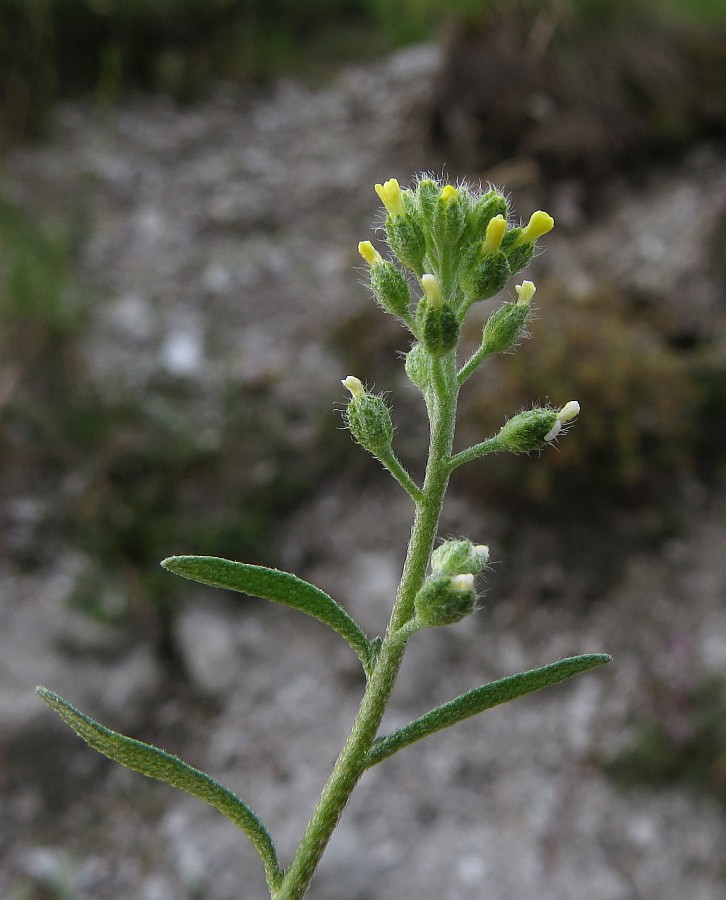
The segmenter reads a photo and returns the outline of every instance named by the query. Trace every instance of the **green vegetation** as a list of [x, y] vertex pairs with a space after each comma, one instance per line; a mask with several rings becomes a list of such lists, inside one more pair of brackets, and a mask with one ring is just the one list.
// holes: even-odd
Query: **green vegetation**
[[543, 13], [570, 24], [580, 21], [585, 28], [598, 29], [604, 24], [615, 30], [664, 18], [682, 23], [726, 22], [725, 0], [671, 0], [667, 5], [655, 0], [578, 0], [544, 5], [537, 0], [404, 0], [396, 5], [385, 0], [185, 0], [184, 4], [174, 0], [5, 0], [0, 6], [0, 105], [5, 139], [42, 134], [52, 101], [76, 93], [94, 94], [101, 109], [114, 102], [129, 88], [165, 90], [181, 102], [199, 95], [212, 80], [244, 83], [283, 72], [321, 76], [342, 62], [368, 57], [402, 44], [433, 38], [452, 19], [480, 24], [494, 7], [520, 8], [533, 25]]

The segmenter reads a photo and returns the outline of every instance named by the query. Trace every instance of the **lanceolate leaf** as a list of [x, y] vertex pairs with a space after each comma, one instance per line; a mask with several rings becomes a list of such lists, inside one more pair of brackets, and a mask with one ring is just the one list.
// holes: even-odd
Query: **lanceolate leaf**
[[79, 711], [59, 695], [43, 687], [37, 687], [37, 693], [90, 747], [123, 766], [182, 790], [214, 807], [245, 832], [257, 850], [264, 866], [270, 893], [279, 886], [282, 876], [273, 842], [264, 825], [251, 808], [233, 793], [207, 774], [188, 765], [178, 758], [160, 749], [110, 730]]
[[503, 678], [467, 692], [421, 716], [397, 731], [376, 740], [368, 754], [367, 768], [371, 767], [411, 744], [434, 733], [493, 707], [565, 680], [580, 673], [609, 662], [612, 658], [606, 654], [588, 654], [560, 660], [532, 670]]
[[279, 570], [212, 557], [196, 556], [174, 556], [166, 559], [160, 564], [169, 571], [200, 583], [241, 592], [264, 599], [275, 601], [300, 610], [327, 624], [346, 640], [359, 657], [366, 672], [371, 674], [371, 644], [362, 629], [336, 601], [320, 589], [291, 574]]

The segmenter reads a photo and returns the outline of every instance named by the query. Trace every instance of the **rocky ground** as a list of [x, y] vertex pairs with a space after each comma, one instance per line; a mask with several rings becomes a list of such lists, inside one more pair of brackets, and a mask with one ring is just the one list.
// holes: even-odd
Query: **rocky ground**
[[[456, 485], [442, 522], [442, 534], [464, 534], [489, 543], [507, 576], [498, 588], [495, 565], [483, 608], [474, 620], [413, 640], [386, 721], [393, 727], [477, 683], [577, 652], [606, 650], [616, 657], [611, 666], [438, 735], [379, 766], [364, 778], [325, 857], [310, 900], [464, 900], [575, 900], [718, 900], [726, 889], [726, 819], [715, 795], [678, 786], [618, 788], [602, 765], [635, 738], [633, 720], [654, 677], [696, 671], [726, 678], [726, 491], [690, 476], [671, 486], [680, 519], [666, 541], [624, 543], [632, 511], [605, 532], [590, 528], [555, 558], [552, 529], [533, 518], [513, 534], [504, 508], [484, 507]], [[356, 242], [368, 234], [376, 181], [445, 163], [427, 150], [426, 109], [436, 85], [441, 58], [433, 47], [419, 47], [373, 65], [346, 71], [325, 88], [283, 82], [261, 95], [223, 89], [195, 107], [179, 110], [162, 98], [138, 97], [102, 117], [82, 102], [60, 106], [53, 135], [43, 146], [17, 148], [4, 159], [5, 191], [29, 209], [63, 215], [81, 201], [91, 224], [80, 264], [95, 301], [83, 347], [83, 371], [100, 389], [149, 399], [164, 379], [184, 386], [185, 414], [213, 446], [225, 388], [239, 384], [280, 415], [301, 458], [314, 451], [319, 414], [343, 399], [337, 382], [355, 362], [371, 360], [378, 337], [389, 350], [382, 371], [355, 372], [393, 394], [404, 455], [414, 459], [424, 433], [414, 424], [418, 400], [394, 362], [405, 341], [384, 319], [364, 313], [370, 298], [358, 283]], [[4, 494], [3, 531], [9, 551], [0, 563], [0, 896], [102, 898], [256, 900], [266, 894], [258, 860], [234, 828], [211, 809], [100, 760], [54, 720], [32, 693], [43, 682], [109, 725], [162, 745], [215, 775], [247, 799], [266, 821], [287, 861], [351, 722], [362, 687], [356, 659], [334, 635], [294, 613], [180, 584], [170, 622], [171, 657], [159, 655], [157, 635], [143, 632], [143, 616], [126, 626], [103, 625], [68, 607], [66, 599], [84, 562], [79, 550], [47, 526], [55, 507], [89, 477], [82, 463], [47, 490], [45, 478]], [[726, 204], [726, 154], [707, 143], [635, 187], [616, 177], [587, 215], [576, 182], [539, 186], [514, 165], [516, 206], [523, 216], [547, 202], [561, 225], [534, 266], [535, 280], [557, 277], [575, 295], [611, 278], [647, 305], [662, 304], [679, 334], [709, 332], [717, 354], [726, 348], [722, 246]], [[275, 562], [332, 592], [371, 634], [383, 630], [411, 518], [408, 499], [372, 463], [333, 467], [284, 525], [274, 550]], [[610, 547], [609, 581], [581, 602], [582, 561], [605, 547]], [[20, 551], [42, 539], [46, 551], [32, 570], [19, 565]], [[325, 411], [324, 424], [333, 434], [340, 423]]]

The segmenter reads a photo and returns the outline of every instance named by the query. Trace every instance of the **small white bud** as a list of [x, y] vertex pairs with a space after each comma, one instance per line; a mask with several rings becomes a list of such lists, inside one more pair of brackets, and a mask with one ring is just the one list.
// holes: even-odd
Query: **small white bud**
[[518, 296], [517, 304], [529, 304], [536, 291], [536, 288], [533, 282], [526, 280], [520, 285], [516, 285], [515, 290]]
[[572, 400], [565, 404], [558, 414], [558, 419], [563, 423], [569, 422], [577, 416], [580, 412], [580, 404], [576, 401]]
[[580, 411], [580, 404], [576, 401], [569, 401], [558, 413], [555, 421], [551, 429], [543, 439], [547, 442], [551, 442], [560, 434], [563, 425], [571, 421], [579, 415]]
[[474, 575], [467, 573], [454, 576], [451, 579], [451, 588], [457, 591], [466, 592], [473, 590], [474, 586]]
[[361, 397], [365, 394], [365, 390], [361, 381], [356, 376], [349, 375], [341, 382], [350, 393], [353, 398]]
[[562, 424], [559, 418], [557, 418], [549, 432], [544, 436], [544, 442], [552, 442], [559, 434], [562, 428]]

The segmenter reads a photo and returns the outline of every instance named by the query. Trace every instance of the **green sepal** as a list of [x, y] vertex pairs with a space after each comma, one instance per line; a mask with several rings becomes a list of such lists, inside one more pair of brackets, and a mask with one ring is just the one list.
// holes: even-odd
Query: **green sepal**
[[389, 261], [375, 261], [371, 267], [370, 274], [371, 288], [377, 301], [381, 307], [392, 315], [403, 318], [408, 314], [410, 302], [410, 291], [408, 283], [404, 276], [394, 264]]
[[423, 346], [419, 343], [415, 343], [406, 355], [405, 362], [405, 371], [409, 378], [419, 389], [424, 395], [430, 390], [431, 384], [431, 377], [430, 357]]
[[441, 249], [453, 246], [460, 238], [464, 230], [466, 222], [466, 205], [468, 205], [468, 198], [463, 193], [446, 201], [440, 196], [434, 207], [433, 218], [431, 229], [432, 235], [437, 246]]
[[595, 653], [566, 658], [532, 670], [503, 678], [467, 692], [421, 716], [402, 728], [375, 741], [368, 753], [366, 768], [373, 766], [413, 743], [484, 711], [549, 686], [557, 684], [576, 675], [611, 661], [612, 656]]
[[452, 307], [448, 303], [444, 303], [437, 307], [426, 306], [423, 310], [422, 320], [423, 324], [422, 333], [422, 342], [425, 348], [432, 357], [441, 357], [457, 346], [460, 328], [458, 319]]
[[510, 270], [512, 274], [516, 274], [528, 265], [534, 254], [534, 244], [526, 241], [520, 241], [523, 231], [522, 227], [516, 227], [509, 230], [504, 236], [500, 249], [506, 255]]
[[549, 408], [536, 407], [531, 409], [522, 411], [507, 421], [496, 436], [498, 449], [513, 453], [528, 453], [543, 448], [546, 444], [546, 438], [557, 420], [557, 412]]
[[481, 241], [485, 238], [486, 229], [490, 221], [497, 215], [501, 215], [506, 219], [508, 215], [508, 204], [506, 198], [499, 192], [495, 190], [490, 190], [480, 197], [471, 207], [468, 215], [469, 231], [472, 240]]
[[347, 406], [345, 413], [345, 422], [355, 440], [365, 449], [375, 456], [379, 457], [385, 454], [390, 450], [394, 433], [394, 429], [389, 408], [382, 397], [365, 392], [360, 395], [353, 396]]
[[396, 217], [389, 215], [385, 223], [387, 241], [392, 251], [403, 265], [418, 276], [423, 275], [423, 262], [426, 251], [426, 241], [422, 230], [413, 218], [400, 216]]
[[487, 356], [503, 353], [515, 347], [525, 334], [527, 322], [531, 311], [529, 303], [506, 303], [494, 311], [484, 326], [482, 342], [482, 352]]
[[441, 193], [441, 186], [434, 180], [428, 177], [420, 180], [417, 185], [416, 190], [416, 198], [424, 223], [430, 228], [433, 221], [433, 217], [437, 202]]
[[488, 254], [477, 264], [468, 270], [462, 284], [466, 298], [470, 302], [475, 302], [491, 298], [501, 291], [505, 286], [512, 272], [508, 258], [500, 249]]
[[346, 640], [358, 656], [367, 674], [371, 674], [372, 662], [370, 642], [360, 627], [340, 605], [325, 592], [292, 574], [278, 570], [214, 557], [196, 556], [176, 556], [165, 559], [161, 564], [167, 570], [196, 582], [240, 592], [279, 603], [302, 611], [328, 625]]
[[425, 580], [415, 597], [414, 606], [417, 622], [424, 627], [435, 627], [454, 624], [474, 612], [478, 596], [472, 587], [457, 588], [456, 577], [434, 574]]
[[43, 687], [37, 687], [36, 691], [43, 701], [94, 750], [125, 767], [179, 789], [215, 808], [246, 833], [261, 858], [271, 893], [279, 887], [283, 874], [278, 864], [275, 846], [264, 824], [249, 806], [232, 792], [207, 774], [191, 766], [163, 750], [111, 730], [81, 712], [57, 694]]

